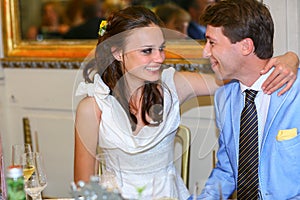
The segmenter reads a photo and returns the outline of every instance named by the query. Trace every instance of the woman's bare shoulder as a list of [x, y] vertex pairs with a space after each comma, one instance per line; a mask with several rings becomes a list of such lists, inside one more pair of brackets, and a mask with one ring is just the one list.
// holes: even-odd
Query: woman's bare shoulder
[[100, 116], [97, 114], [101, 114], [101, 110], [100, 110], [94, 97], [84, 97], [79, 103], [77, 107], [77, 114], [88, 115], [95, 115], [95, 112], [97, 115], [95, 116]]

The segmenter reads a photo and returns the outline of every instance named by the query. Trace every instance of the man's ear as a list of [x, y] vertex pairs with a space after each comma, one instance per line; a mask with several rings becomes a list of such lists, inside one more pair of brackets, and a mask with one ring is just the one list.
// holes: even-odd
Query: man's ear
[[244, 39], [240, 42], [242, 46], [241, 49], [242, 47], [242, 51], [243, 55], [248, 55], [254, 52], [255, 49], [253, 41], [251, 38], [246, 38]]
[[111, 50], [112, 54], [116, 60], [121, 61], [122, 61], [122, 51], [118, 49], [115, 47], [111, 47]]

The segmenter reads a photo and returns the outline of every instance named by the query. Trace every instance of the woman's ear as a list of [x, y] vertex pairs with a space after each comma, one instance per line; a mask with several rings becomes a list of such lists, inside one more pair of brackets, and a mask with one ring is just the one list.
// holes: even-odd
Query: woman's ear
[[116, 47], [111, 47], [111, 50], [112, 54], [116, 60], [121, 61], [122, 61], [122, 51], [117, 49]]
[[241, 41], [243, 55], [248, 55], [254, 52], [255, 49], [253, 41], [251, 38], [246, 38]]

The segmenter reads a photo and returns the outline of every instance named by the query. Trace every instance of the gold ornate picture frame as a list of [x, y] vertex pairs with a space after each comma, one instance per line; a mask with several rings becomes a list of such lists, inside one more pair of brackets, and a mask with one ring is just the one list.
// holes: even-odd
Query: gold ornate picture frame
[[[2, 62], [20, 61], [29, 63], [27, 67], [30, 67], [32, 62], [53, 62], [76, 63], [80, 62], [93, 50], [96, 45], [97, 41], [93, 40], [52, 40], [37, 41], [23, 40], [21, 37], [20, 22], [20, 0], [1, 0], [2, 13], [4, 56]], [[187, 63], [200, 64], [206, 64], [208, 63], [207, 59], [203, 59], [202, 54], [203, 41], [187, 40], [182, 39], [178, 40], [167, 41], [166, 56], [166, 63], [178, 63], [183, 64]]]

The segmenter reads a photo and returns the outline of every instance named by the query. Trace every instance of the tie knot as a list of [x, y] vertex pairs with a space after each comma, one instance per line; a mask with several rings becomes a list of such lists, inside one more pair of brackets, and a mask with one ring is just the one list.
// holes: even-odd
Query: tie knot
[[253, 90], [249, 89], [247, 89], [246, 91], [245, 89], [246, 97], [246, 102], [251, 103], [253, 103], [256, 96], [258, 92], [258, 91]]

